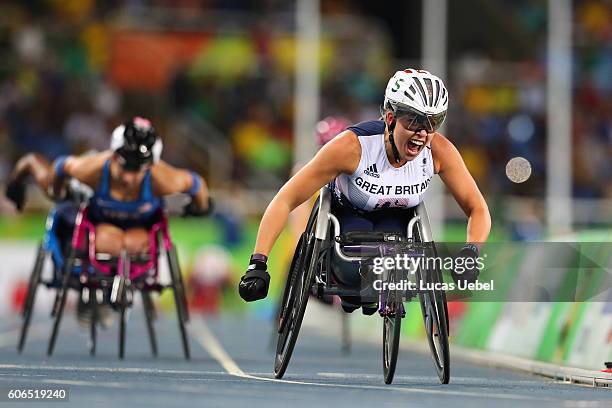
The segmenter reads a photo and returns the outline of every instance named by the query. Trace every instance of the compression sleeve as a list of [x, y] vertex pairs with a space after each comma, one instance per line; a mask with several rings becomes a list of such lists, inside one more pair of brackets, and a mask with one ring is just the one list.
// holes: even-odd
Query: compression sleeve
[[192, 181], [192, 185], [191, 187], [186, 193], [192, 196], [195, 196], [200, 189], [202, 183], [199, 175], [191, 170]]
[[65, 162], [68, 157], [69, 156], [60, 156], [60, 157], [56, 159], [54, 166], [56, 177], [61, 178], [65, 177], [65, 173], [64, 168]]

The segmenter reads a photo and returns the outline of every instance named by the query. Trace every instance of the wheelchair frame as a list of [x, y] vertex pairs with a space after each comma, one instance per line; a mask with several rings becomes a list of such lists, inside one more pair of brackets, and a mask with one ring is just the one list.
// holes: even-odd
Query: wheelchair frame
[[[189, 321], [189, 317], [182, 276], [175, 247], [169, 235], [167, 214], [164, 208], [157, 213], [158, 220], [151, 228], [149, 234], [150, 253], [148, 259], [131, 259], [124, 250], [119, 258], [114, 259], [106, 254], [95, 253], [95, 225], [89, 220], [87, 204], [82, 204], [77, 215], [71, 242], [70, 253], [65, 260], [56, 249], [61, 248], [58, 237], [54, 234], [55, 216], [53, 209], [48, 216], [44, 241], [39, 247], [34, 268], [31, 275], [23, 312], [24, 318], [18, 348], [20, 353], [23, 349], [34, 305], [37, 286], [42, 283], [57, 289], [51, 316], [55, 318], [47, 352], [48, 356], [53, 353], [69, 289], [77, 290], [84, 301], [90, 303], [92, 308], [92, 317], [90, 327], [90, 354], [94, 355], [96, 350], [96, 329], [98, 322], [98, 305], [104, 302], [105, 295], [110, 294], [111, 303], [117, 307], [120, 313], [119, 340], [119, 357], [124, 359], [127, 316], [127, 309], [132, 306], [133, 291], [137, 289], [141, 292], [152, 354], [157, 357], [157, 344], [153, 324], [155, 317], [155, 308], [150, 295], [152, 291], [160, 292], [167, 288], [173, 289], [184, 355], [187, 360], [191, 357], [185, 324]], [[159, 241], [161, 241], [167, 256], [171, 279], [170, 285], [161, 285], [158, 280], [159, 260], [160, 250]], [[52, 253], [53, 267], [62, 271], [61, 282], [55, 272], [53, 282], [44, 282], [40, 279], [44, 261], [48, 255]]]
[[[331, 192], [326, 186], [320, 190], [319, 198], [313, 209], [307, 226], [298, 243], [287, 278], [279, 315], [277, 348], [274, 371], [277, 378], [282, 378], [289, 362], [295, 345], [308, 300], [308, 293], [313, 292], [320, 297], [327, 295], [360, 295], [358, 291], [345, 289], [336, 284], [331, 284], [331, 272], [328, 261], [325, 269], [322, 257], [331, 255], [324, 253], [331, 247], [342, 260], [349, 262], [364, 262], [368, 257], [349, 255], [342, 249], [342, 243], [348, 242], [341, 233], [340, 224], [337, 218], [331, 211]], [[439, 378], [442, 383], [448, 383], [450, 376], [450, 362], [448, 340], [448, 313], [445, 294], [440, 290], [433, 289], [418, 291], [428, 341]], [[402, 291], [395, 290], [382, 294], [379, 300], [379, 314], [384, 318], [383, 331], [383, 367], [384, 379], [387, 384], [392, 383], [398, 354], [401, 320], [405, 314]], [[382, 244], [409, 244], [419, 242], [427, 245], [433, 256], [437, 255], [425, 206], [421, 203], [416, 209], [416, 215], [408, 222], [406, 238], [400, 235], [375, 232], [356, 233], [355, 237], [363, 237], [362, 242], [377, 242], [376, 249]], [[420, 281], [442, 282], [442, 275], [440, 270], [418, 270], [417, 274]], [[329, 243], [324, 249], [322, 243]]]

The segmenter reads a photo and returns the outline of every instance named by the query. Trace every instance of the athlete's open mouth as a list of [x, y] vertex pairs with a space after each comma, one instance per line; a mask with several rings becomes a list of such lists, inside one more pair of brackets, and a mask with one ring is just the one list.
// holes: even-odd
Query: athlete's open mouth
[[423, 140], [416, 139], [412, 139], [408, 141], [407, 146], [407, 150], [412, 154], [417, 154], [425, 143], [425, 141]]

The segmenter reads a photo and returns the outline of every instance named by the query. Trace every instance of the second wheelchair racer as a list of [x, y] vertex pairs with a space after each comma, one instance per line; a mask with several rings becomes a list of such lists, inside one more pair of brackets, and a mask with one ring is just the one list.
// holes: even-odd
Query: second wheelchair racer
[[184, 215], [205, 215], [212, 209], [207, 186], [203, 178], [194, 172], [176, 168], [161, 160], [162, 142], [150, 121], [140, 117], [134, 117], [113, 130], [110, 150], [87, 156], [67, 156], [58, 158], [54, 163], [51, 177], [55, 180], [70, 176], [91, 187], [95, 191], [89, 202], [89, 216], [96, 225], [96, 251], [116, 256], [125, 248], [130, 255], [137, 255], [147, 252], [149, 236], [148, 230], [154, 221], [154, 216], [162, 204], [162, 197], [170, 194], [185, 193], [191, 197], [191, 201], [184, 207]]
[[[244, 300], [253, 301], [267, 297], [270, 277], [267, 271], [267, 257], [288, 218], [290, 212], [308, 199], [319, 189], [331, 182], [334, 197], [332, 211], [338, 218], [343, 232], [354, 230], [405, 232], [407, 222], [405, 209], [417, 206], [421, 202], [433, 175], [438, 174], [468, 218], [466, 245], [461, 252], [462, 257], [478, 257], [479, 243], [485, 243], [490, 230], [491, 222], [487, 204], [454, 145], [437, 130], [445, 120], [448, 107], [448, 92], [441, 79], [425, 70], [406, 69], [395, 73], [386, 87], [381, 120], [368, 121], [349, 127], [324, 146], [311, 160], [282, 187], [266, 209], [260, 225], [254, 250], [249, 267], [239, 285], [239, 293]], [[333, 270], [341, 280], [347, 282], [360, 279], [354, 269], [340, 267]], [[453, 278], [474, 281], [479, 271], [475, 269]], [[350, 311], [360, 306], [355, 299], [342, 299], [345, 310]], [[348, 269], [349, 274], [342, 274], [342, 269]]]

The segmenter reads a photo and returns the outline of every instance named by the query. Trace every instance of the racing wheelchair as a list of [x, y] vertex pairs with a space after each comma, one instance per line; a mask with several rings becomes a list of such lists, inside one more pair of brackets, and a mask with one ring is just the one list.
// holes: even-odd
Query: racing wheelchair
[[[92, 310], [91, 329], [92, 354], [95, 353], [95, 347], [97, 315], [97, 305], [106, 298], [110, 304], [119, 311], [119, 358], [124, 359], [128, 310], [133, 304], [134, 291], [139, 291], [142, 297], [152, 354], [156, 356], [158, 351], [153, 323], [155, 311], [151, 296], [152, 292], [160, 292], [169, 287], [173, 291], [184, 355], [186, 359], [191, 359], [187, 333], [185, 325], [189, 320], [184, 285], [175, 247], [169, 236], [167, 213], [162, 209], [156, 214], [156, 221], [149, 230], [149, 252], [144, 256], [131, 257], [124, 250], [118, 258], [95, 252], [95, 226], [90, 219], [88, 207], [83, 205], [77, 217], [69, 255], [67, 259], [61, 287], [58, 292], [54, 306], [55, 319], [47, 353], [52, 355], [60, 326], [69, 288], [81, 284], [83, 296], [89, 299]], [[159, 281], [160, 240], [167, 255], [171, 281], [170, 285], [162, 285]], [[80, 271], [78, 283], [74, 282], [74, 274], [66, 273], [78, 266]]]
[[[167, 210], [161, 209], [156, 215], [156, 220], [149, 232], [149, 251], [145, 256], [131, 257], [124, 251], [118, 258], [95, 252], [95, 226], [90, 219], [86, 203], [82, 203], [77, 213], [73, 232], [67, 246], [56, 232], [56, 212], [52, 211], [48, 217], [45, 237], [38, 251], [33, 271], [31, 275], [23, 313], [24, 317], [18, 349], [23, 350], [34, 305], [37, 288], [41, 284], [55, 288], [56, 293], [51, 315], [54, 319], [52, 331], [47, 350], [48, 355], [53, 354], [69, 290], [74, 289], [91, 310], [89, 351], [93, 356], [96, 352], [97, 328], [99, 321], [98, 307], [106, 302], [119, 312], [119, 358], [124, 359], [128, 311], [133, 303], [134, 292], [139, 291], [141, 295], [152, 354], [157, 357], [158, 350], [154, 328], [155, 308], [150, 295], [154, 292], [159, 293], [165, 289], [172, 289], [176, 306], [180, 334], [185, 358], [190, 360], [190, 352], [187, 332], [185, 326], [189, 319], [184, 285], [175, 246], [169, 236]], [[159, 281], [159, 271], [160, 241], [167, 256], [171, 281], [169, 285], [162, 285]], [[51, 255], [55, 272], [52, 281], [43, 281], [41, 277], [45, 258]]]
[[[276, 378], [282, 378], [288, 365], [297, 340], [310, 294], [320, 297], [334, 295], [363, 297], [362, 288], [347, 287], [334, 278], [330, 260], [333, 250], [338, 258], [345, 262], [359, 263], [360, 274], [371, 274], [373, 258], [407, 253], [411, 256], [432, 257], [437, 256], [425, 207], [422, 203], [415, 209], [407, 225], [406, 234], [352, 231], [342, 234], [338, 219], [331, 211], [331, 192], [327, 186], [320, 190], [319, 199], [312, 209], [306, 229], [299, 239], [288, 274], [278, 318], [276, 351], [274, 373]], [[378, 312], [383, 319], [383, 371], [385, 384], [392, 383], [398, 356], [401, 320], [405, 315], [403, 302], [415, 297], [419, 298], [426, 335], [440, 382], [446, 385], [450, 378], [450, 362], [448, 336], [448, 312], [445, 292], [441, 288], [442, 274], [435, 264], [430, 268], [417, 268], [414, 273], [418, 289], [413, 291], [398, 289], [401, 285], [392, 285], [404, 279], [406, 271], [391, 268], [381, 275], [382, 284], [377, 292]]]

